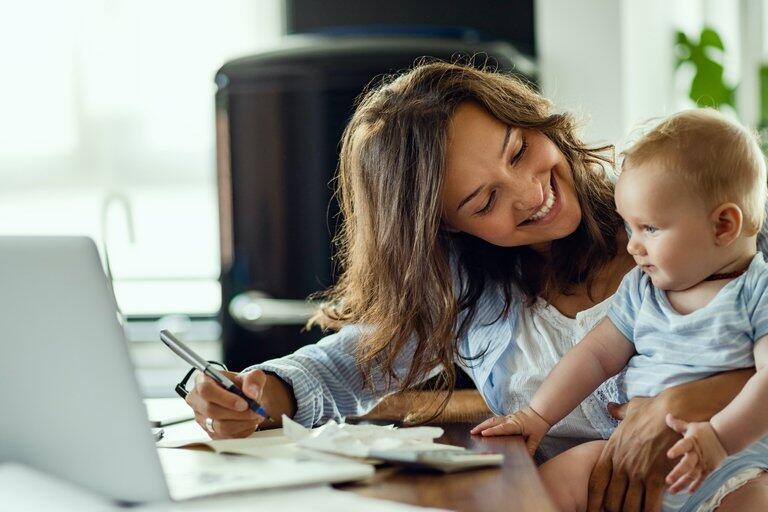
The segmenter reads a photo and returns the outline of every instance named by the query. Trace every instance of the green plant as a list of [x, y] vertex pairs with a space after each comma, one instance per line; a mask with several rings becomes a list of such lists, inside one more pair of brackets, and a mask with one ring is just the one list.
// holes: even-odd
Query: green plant
[[768, 128], [768, 65], [763, 64], [760, 69], [759, 85], [760, 89], [760, 109], [759, 128], [762, 130]]
[[[705, 26], [702, 30], [698, 41], [694, 41], [681, 31], [676, 32], [675, 48], [677, 53], [676, 64], [676, 70], [686, 64], [693, 66], [694, 72], [688, 96], [699, 107], [711, 107], [719, 109], [724, 104], [736, 109], [735, 95], [736, 86], [729, 86], [724, 80], [724, 68], [722, 62], [725, 50], [722, 40], [714, 29]], [[760, 144], [764, 154], [768, 155], [768, 64], [763, 64], [760, 69], [760, 115], [757, 128], [760, 136]]]
[[722, 60], [725, 49], [722, 41], [717, 32], [711, 28], [705, 26], [702, 30], [698, 41], [694, 41], [681, 31], [677, 31], [675, 47], [677, 52], [676, 69], [687, 63], [693, 66], [695, 73], [690, 86], [689, 97], [698, 107], [711, 107], [719, 109], [723, 105], [728, 105], [735, 109], [735, 87], [728, 86], [724, 79], [724, 71]]

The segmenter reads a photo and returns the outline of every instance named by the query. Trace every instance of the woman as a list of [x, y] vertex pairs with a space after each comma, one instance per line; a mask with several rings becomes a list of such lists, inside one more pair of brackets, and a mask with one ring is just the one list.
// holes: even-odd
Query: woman
[[[550, 104], [524, 83], [512, 76], [444, 63], [426, 63], [371, 90], [361, 100], [343, 136], [339, 175], [339, 193], [345, 221], [339, 243], [343, 273], [314, 322], [340, 331], [287, 357], [256, 365], [235, 377], [246, 393], [260, 401], [274, 419], [285, 414], [306, 425], [367, 411], [388, 393], [407, 388], [440, 373], [450, 390], [455, 380], [454, 361], [469, 374], [494, 414], [506, 414], [527, 401], [560, 357], [601, 318], [623, 275], [635, 265], [626, 250], [627, 237], [613, 204], [613, 186], [608, 174], [611, 147], [589, 148], [578, 139], [571, 116], [550, 113]], [[672, 466], [665, 453], [678, 437], [663, 424], [667, 411], [687, 419], [709, 417], [731, 400], [752, 372], [732, 372], [671, 389], [655, 398], [634, 401], [612, 412], [624, 420], [614, 432], [591, 479], [591, 508], [613, 510], [656, 509], [661, 503], [664, 476]], [[246, 410], [245, 402], [201, 378], [187, 400], [213, 438], [248, 436], [264, 419]], [[554, 435], [588, 438], [608, 437], [615, 424], [605, 412], [616, 385], [612, 380], [553, 430]], [[738, 511], [744, 502], [768, 504], [767, 478], [762, 477], [726, 497], [722, 505]]]

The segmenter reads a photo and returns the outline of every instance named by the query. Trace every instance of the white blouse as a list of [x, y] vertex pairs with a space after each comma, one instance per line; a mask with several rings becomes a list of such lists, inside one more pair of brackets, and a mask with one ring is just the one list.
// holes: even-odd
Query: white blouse
[[[552, 305], [539, 297], [532, 306], [522, 308], [517, 327], [517, 334], [514, 345], [507, 350], [497, 365], [500, 374], [506, 375], [509, 380], [505, 387], [506, 395], [498, 407], [506, 414], [527, 405], [540, 385], [564, 354], [578, 342], [605, 317], [612, 298], [610, 297], [588, 309], [577, 313], [573, 319], [564, 315]], [[601, 438], [604, 434], [595, 422], [604, 426], [607, 413], [591, 396], [549, 431], [549, 435], [594, 439]]]

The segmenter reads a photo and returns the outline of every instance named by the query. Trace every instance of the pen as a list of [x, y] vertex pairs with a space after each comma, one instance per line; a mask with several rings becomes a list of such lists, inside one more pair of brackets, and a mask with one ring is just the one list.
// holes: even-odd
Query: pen
[[198, 370], [211, 378], [226, 390], [239, 396], [245, 400], [251, 410], [270, 420], [270, 417], [259, 403], [246, 395], [235, 383], [192, 350], [174, 336], [168, 330], [160, 330], [160, 339], [165, 344], [175, 353]]

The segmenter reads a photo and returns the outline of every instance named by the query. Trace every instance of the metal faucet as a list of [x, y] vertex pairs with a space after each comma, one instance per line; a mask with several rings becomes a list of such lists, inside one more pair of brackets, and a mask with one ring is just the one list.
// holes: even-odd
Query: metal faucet
[[116, 191], [112, 191], [107, 194], [102, 203], [101, 214], [101, 228], [102, 250], [104, 255], [105, 269], [109, 284], [114, 294], [114, 278], [110, 262], [109, 249], [109, 211], [113, 205], [118, 205], [122, 207], [126, 221], [127, 233], [130, 244], [135, 244], [136, 240], [134, 227], [132, 207], [129, 200], [125, 194]]

